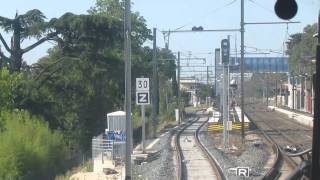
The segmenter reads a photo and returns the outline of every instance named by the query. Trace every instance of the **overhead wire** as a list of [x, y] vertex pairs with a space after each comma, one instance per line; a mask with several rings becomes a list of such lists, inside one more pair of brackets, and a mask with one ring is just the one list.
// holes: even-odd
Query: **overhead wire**
[[[268, 8], [254, 0], [247, 0], [250, 2], [263, 9], [267, 11], [273, 15], [275, 15], [274, 10]], [[293, 22], [291, 20], [287, 20], [289, 22]]]
[[247, 51], [246, 49], [246, 52], [268, 52], [278, 54], [283, 54], [282, 49], [281, 50], [269, 49], [263, 49], [251, 46], [245, 46], [245, 48], [252, 49], [254, 50], [252, 51]]
[[[287, 22], [286, 26], [286, 30], [284, 40], [282, 44], [281, 50], [282, 48], [282, 53], [273, 51], [271, 50], [268, 51], [270, 52], [280, 54], [282, 54], [284, 57], [285, 53], [285, 49], [286, 45], [285, 45], [287, 38], [288, 40], [289, 34], [289, 26]], [[252, 3], [269, 12], [273, 14], [274, 16], [274, 14], [273, 10], [270, 9], [265, 7], [259, 3], [254, 0], [248, 0]]]
[[[239, 0], [233, 0], [229, 2], [220, 7], [217, 8], [211, 11], [210, 12], [203, 15], [196, 19], [204, 19], [202, 18], [208, 15], [208, 14], [212, 14], [217, 12], [232, 5], [233, 4]], [[170, 33], [170, 31], [166, 33], [164, 32], [166, 31], [160, 31], [157, 27], [157, 31], [158, 31], [163, 34], [164, 42], [166, 46], [169, 45]], [[179, 30], [189, 25], [193, 22], [195, 21], [193, 20], [173, 30], [175, 31]]]
[[286, 30], [285, 35], [282, 46], [282, 55], [285, 56], [286, 46], [286, 42], [288, 39], [290, 35], [289, 32], [289, 26], [290, 25], [286, 24]]
[[[212, 14], [217, 12], [229, 6], [230, 6], [236, 2], [238, 0], [233, 0], [230, 2], [226, 3], [226, 4], [211, 11], [210, 12], [203, 15], [196, 19], [200, 19], [201, 17], [201, 19], [209, 14]], [[174, 30], [175, 31], [185, 27], [186, 26], [190, 25], [194, 20], [191, 21], [179, 27]]]
[[253, 0], [250, 0], [248, 1], [256, 5], [257, 6], [258, 6], [263, 9], [273, 14], [274, 16], [274, 11], [270, 9], [265, 7], [261, 4]]

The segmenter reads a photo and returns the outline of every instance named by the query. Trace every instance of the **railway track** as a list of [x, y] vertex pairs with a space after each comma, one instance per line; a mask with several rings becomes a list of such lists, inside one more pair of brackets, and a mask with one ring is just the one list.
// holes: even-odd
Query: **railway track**
[[219, 180], [225, 180], [225, 176], [223, 174], [221, 168], [217, 164], [215, 160], [203, 145], [199, 139], [198, 135], [202, 126], [207, 122], [208, 118], [204, 116], [202, 117], [198, 117], [191, 121], [185, 124], [177, 133], [175, 139], [175, 146], [177, 158], [177, 180], [188, 179], [206, 179], [210, 180], [214, 179]]
[[[266, 175], [264, 179], [274, 178], [282, 174], [288, 174], [288, 172], [283, 172], [288, 170], [288, 167], [283, 167], [288, 165], [291, 170], [296, 168], [301, 161], [301, 158], [295, 157], [289, 157], [285, 152], [289, 150], [302, 152], [311, 147], [311, 142], [312, 130], [302, 126], [290, 120], [280, 113], [271, 111], [263, 110], [267, 108], [258, 106], [254, 108], [248, 107], [249, 111], [245, 113], [248, 117], [256, 126], [268, 140], [273, 146], [274, 151], [276, 155], [275, 161], [272, 167]], [[290, 153], [298, 153], [296, 152], [287, 152]]]

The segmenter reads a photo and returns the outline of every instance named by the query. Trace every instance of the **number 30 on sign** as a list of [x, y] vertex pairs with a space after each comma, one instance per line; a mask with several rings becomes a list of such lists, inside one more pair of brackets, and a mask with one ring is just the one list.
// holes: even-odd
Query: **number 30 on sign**
[[136, 90], [137, 92], [142, 91], [149, 91], [149, 78], [136, 78]]

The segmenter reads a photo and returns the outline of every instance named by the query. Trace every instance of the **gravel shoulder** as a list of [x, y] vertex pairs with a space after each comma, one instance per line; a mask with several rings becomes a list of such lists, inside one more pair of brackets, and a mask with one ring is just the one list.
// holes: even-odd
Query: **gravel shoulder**
[[[241, 136], [240, 131], [235, 131], [230, 133], [229, 138], [229, 150], [224, 150], [222, 145], [223, 143], [223, 134], [221, 131], [217, 132], [206, 132], [207, 126], [203, 126], [199, 136], [201, 141], [215, 158], [221, 166], [224, 173], [228, 180], [250, 179], [252, 180], [261, 179], [266, 172], [267, 171], [266, 167], [269, 157], [272, 153], [272, 149], [268, 142], [265, 141], [258, 133], [253, 131], [246, 135], [245, 148], [241, 148]], [[236, 169], [232, 169], [238, 167], [250, 167], [250, 177], [240, 177], [236, 176]]]
[[[163, 134], [159, 135], [160, 140], [153, 146], [152, 151], [157, 151], [161, 152], [159, 158], [149, 162], [145, 162], [140, 165], [134, 164], [133, 167], [133, 176], [135, 180], [171, 180], [175, 180], [176, 172], [177, 170], [175, 165], [176, 163], [174, 146], [172, 143], [172, 139], [176, 133], [177, 129], [179, 128], [172, 128], [168, 129], [165, 129]], [[185, 121], [187, 121], [194, 118], [193, 116], [189, 116], [191, 117], [185, 119]]]
[[[240, 131], [235, 131], [231, 133], [229, 138], [230, 146], [230, 150], [227, 152], [223, 150], [222, 145], [223, 139], [222, 132], [206, 132], [207, 126], [206, 124], [202, 129], [199, 136], [202, 142], [215, 158], [217, 160], [228, 180], [237, 180], [246, 179], [254, 180], [261, 179], [268, 169], [266, 169], [268, 161], [270, 161], [270, 157], [272, 154], [272, 150], [271, 146], [262, 136], [258, 131], [253, 130], [246, 133], [246, 139], [245, 148], [241, 148], [241, 136]], [[175, 153], [172, 145], [171, 144], [172, 137], [175, 133], [176, 129], [170, 129], [167, 133], [159, 137], [160, 139], [158, 143], [151, 149], [154, 151], [160, 151], [160, 156], [156, 159], [149, 162], [144, 162], [140, 165], [133, 165], [133, 175], [134, 179], [163, 180], [175, 180], [176, 169], [175, 166]], [[236, 176], [236, 171], [232, 169], [238, 167], [250, 167], [250, 177], [240, 177]]]
[[160, 151], [160, 155], [159, 158], [149, 162], [144, 162], [140, 165], [135, 164], [134, 166], [133, 164], [133, 175], [134, 179], [138, 179], [159, 180], [169, 180], [174, 179], [175, 175], [174, 166], [174, 153], [173, 149], [171, 145], [171, 138], [175, 131], [174, 130], [170, 130], [165, 135], [161, 136], [159, 142], [151, 149], [154, 151]]

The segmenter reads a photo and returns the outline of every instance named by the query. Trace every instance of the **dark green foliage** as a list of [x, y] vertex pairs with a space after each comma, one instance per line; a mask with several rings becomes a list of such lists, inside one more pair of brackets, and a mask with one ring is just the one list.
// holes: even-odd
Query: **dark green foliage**
[[[176, 59], [172, 52], [170, 50], [166, 49], [162, 49], [158, 50], [159, 68], [159, 76], [163, 79], [167, 80], [170, 79], [175, 78], [176, 69], [175, 60]], [[161, 60], [164, 59], [166, 60]]]
[[181, 101], [183, 106], [187, 106], [189, 101], [190, 101], [190, 94], [189, 93], [185, 91], [181, 91]]
[[20, 36], [22, 40], [28, 38], [33, 37], [40, 38], [42, 34], [42, 33], [46, 31], [46, 27], [44, 19], [46, 18], [41, 11], [37, 9], [33, 9], [21, 15], [16, 14], [15, 18], [13, 19], [6, 18], [4, 17], [0, 17], [0, 25], [4, 30], [6, 32], [14, 32], [18, 30], [19, 30]]
[[82, 150], [87, 151], [90, 147], [90, 139], [94, 136], [104, 131], [104, 125], [105, 115], [109, 112], [120, 109], [123, 105], [124, 79], [124, 64], [122, 60], [122, 41], [121, 30], [122, 26], [120, 22], [112, 21], [111, 23], [109, 17], [94, 15], [75, 15], [67, 13], [59, 19], [55, 20], [52, 25], [60, 32], [62, 42], [56, 47], [49, 51], [49, 56], [41, 59], [38, 63], [34, 65], [35, 69], [28, 73], [29, 78], [20, 86], [21, 94], [18, 100], [20, 103], [20, 108], [28, 109], [35, 114], [42, 115], [52, 129], [61, 129], [64, 133], [69, 143], [78, 151]]
[[315, 66], [311, 64], [311, 59], [315, 59], [316, 45], [316, 40], [317, 39], [312, 36], [317, 32], [317, 24], [312, 24], [314, 25], [309, 25], [305, 27], [303, 33], [298, 33], [291, 35], [289, 40], [287, 43], [287, 52], [286, 52], [289, 56], [289, 62], [290, 72], [291, 70], [294, 74], [309, 73], [310, 73], [310, 69], [314, 67]]
[[[33, 9], [21, 15], [16, 14], [14, 18], [12, 19], [0, 16], [0, 26], [4, 31], [8, 33], [12, 33], [11, 43], [11, 47], [9, 47], [7, 42], [4, 39], [0, 32], [0, 39], [7, 52], [10, 54], [10, 57], [6, 57], [0, 49], [0, 55], [1, 61], [7, 61], [5, 64], [9, 64], [10, 69], [12, 72], [16, 71], [20, 71], [22, 66], [22, 58], [23, 54], [33, 49], [42, 43], [49, 40], [53, 40], [53, 38], [57, 37], [58, 32], [54, 32], [50, 22], [49, 23], [44, 21], [45, 17], [41, 11], [36, 9]], [[36, 38], [40, 40], [31, 45], [25, 48], [21, 48], [22, 41], [28, 38]], [[4, 63], [0, 61], [0, 66]]]
[[[90, 8], [90, 10], [88, 10], [89, 14], [94, 15], [104, 16], [109, 18], [110, 22], [117, 21], [124, 22], [124, 5], [123, 1], [115, 0], [97, 0], [95, 6]], [[132, 40], [132, 48], [133, 52], [139, 49], [147, 39], [151, 39], [152, 38], [151, 34], [151, 30], [147, 28], [146, 21], [142, 16], [140, 16], [138, 12], [131, 13], [131, 15], [132, 31], [134, 35], [131, 36]]]
[[15, 91], [16, 87], [17, 87], [21, 80], [21, 75], [19, 74], [13, 73], [15, 74], [11, 74], [8, 72], [10, 71], [5, 68], [1, 69], [0, 70], [0, 85], [1, 89], [0, 94], [0, 112], [6, 110], [11, 109], [16, 106], [15, 105], [14, 100], [16, 96]]
[[[13, 164], [1, 164], [3, 169], [14, 169], [8, 174], [1, 174], [2, 170], [0, 168], [0, 179], [11, 176], [28, 179], [48, 179], [55, 173], [61, 171], [64, 166], [60, 166], [60, 159], [67, 161], [83, 152], [90, 154], [90, 146], [91, 138], [103, 132], [105, 127], [105, 117], [107, 113], [118, 110], [123, 110], [124, 94], [123, 31], [123, 23], [122, 16], [118, 15], [114, 16], [108, 12], [104, 3], [108, 3], [121, 9], [120, 1], [112, 0], [99, 0], [96, 7], [90, 10], [90, 15], [76, 15], [68, 12], [59, 18], [51, 19], [48, 23], [44, 22], [44, 17], [40, 11], [31, 11], [25, 14], [26, 19], [21, 23], [34, 26], [22, 38], [39, 37], [48, 33], [56, 38], [58, 45], [48, 51], [48, 56], [42, 58], [30, 68], [22, 69], [19, 81], [15, 83], [9, 81], [13, 96], [0, 96], [11, 99], [5, 114], [0, 114], [2, 121], [3, 132], [9, 134], [14, 137], [5, 118], [24, 119], [31, 123], [21, 124], [33, 128], [44, 127], [59, 131], [51, 134], [53, 139], [58, 139], [61, 143], [52, 147], [52, 151], [47, 151], [46, 145], [41, 156], [45, 161], [38, 157], [37, 153], [42, 153], [42, 150], [30, 150], [29, 146], [19, 142], [15, 145], [9, 144], [7, 148], [15, 148], [17, 153], [17, 160], [12, 160]], [[135, 78], [143, 76], [152, 78], [151, 69], [152, 49], [143, 46], [144, 42], [151, 37], [151, 31], [147, 28], [144, 18], [137, 13], [132, 13], [132, 28], [135, 34], [132, 38], [132, 92], [135, 91]], [[171, 115], [173, 111], [173, 95], [171, 82], [175, 82], [175, 61], [168, 61], [160, 64], [158, 70], [159, 76], [161, 111]], [[170, 51], [163, 49], [158, 49], [158, 58], [175, 58]], [[141, 124], [138, 120], [140, 108], [133, 108], [134, 112], [135, 128]], [[37, 132], [32, 132], [29, 127], [24, 132], [26, 137], [30, 135], [38, 136]], [[73, 156], [66, 158], [65, 153], [65, 147], [69, 147], [68, 152]], [[52, 169], [52, 174], [45, 174], [41, 174], [47, 169]], [[43, 132], [42, 136], [50, 141], [51, 137]], [[35, 158], [35, 164], [29, 161], [28, 156]], [[15, 108], [27, 110], [25, 111], [11, 112]], [[48, 162], [48, 165], [43, 165], [44, 171], [39, 166], [44, 162]], [[146, 116], [150, 115], [151, 110], [148, 106]], [[57, 151], [57, 157], [51, 155], [53, 151]], [[41, 147], [42, 143], [30, 144]], [[35, 116], [44, 118], [31, 117], [26, 111]], [[58, 161], [52, 164], [51, 157]], [[40, 168], [39, 174], [33, 170]], [[132, 99], [134, 99], [134, 93], [132, 93]], [[3, 91], [1, 95], [8, 92]], [[4, 148], [3, 152], [8, 153]], [[59, 34], [59, 39], [55, 35]], [[17, 124], [12, 124], [19, 128]], [[59, 146], [61, 150], [55, 148]]]
[[206, 100], [206, 97], [212, 97], [213, 95], [213, 90], [212, 86], [208, 85], [203, 85], [205, 84], [201, 85], [200, 85], [199, 89], [200, 88], [198, 92], [197, 90], [198, 96], [198, 98], [199, 96], [201, 100]]

